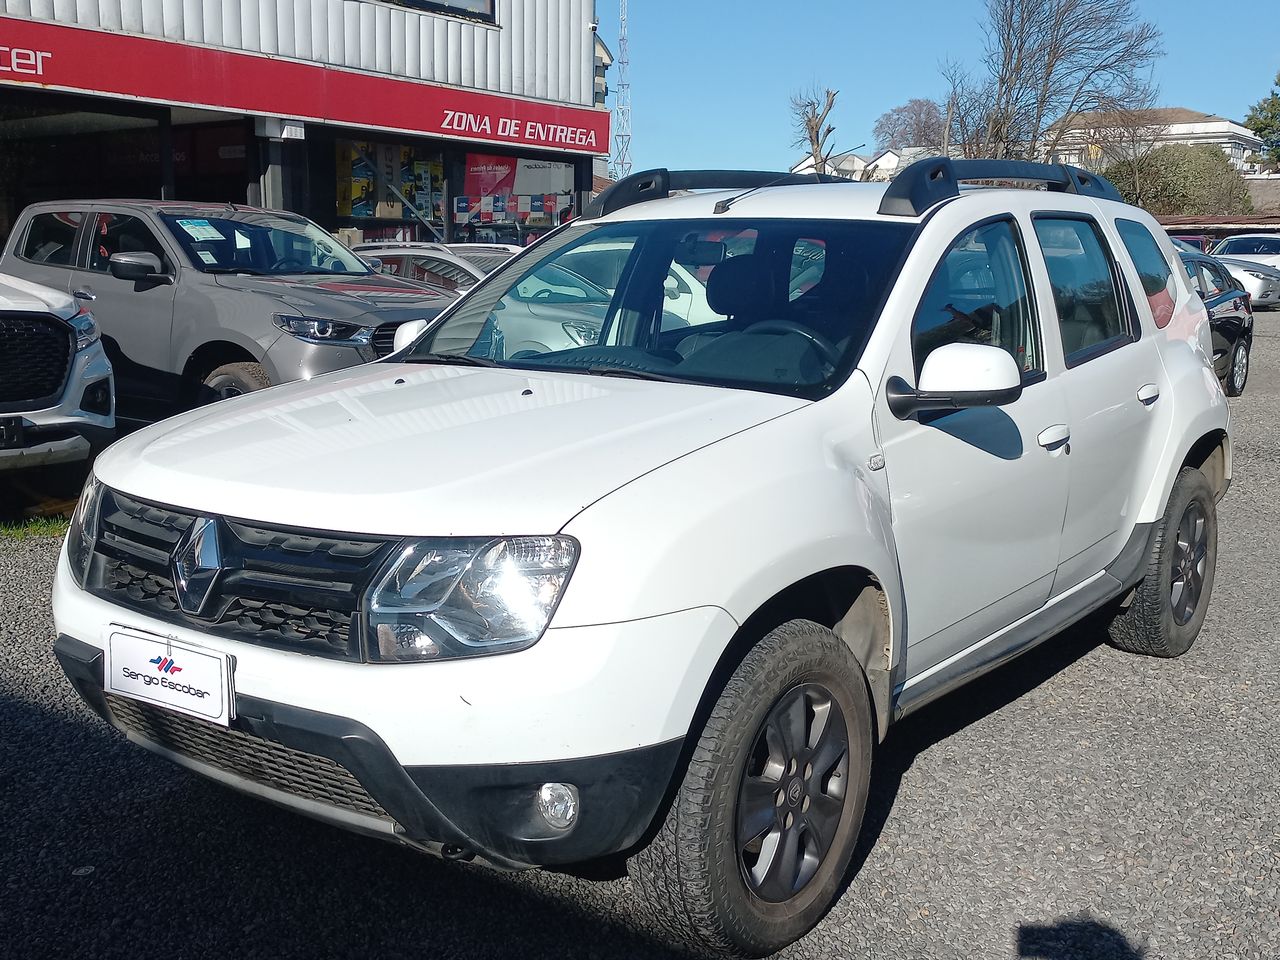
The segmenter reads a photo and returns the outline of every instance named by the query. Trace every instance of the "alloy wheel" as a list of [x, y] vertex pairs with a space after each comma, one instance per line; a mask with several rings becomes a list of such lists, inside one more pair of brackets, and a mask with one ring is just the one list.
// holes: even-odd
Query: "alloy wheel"
[[1232, 381], [1234, 389], [1238, 393], [1242, 391], [1246, 381], [1249, 361], [1247, 348], [1241, 347], [1236, 350], [1233, 362], [1232, 375]]
[[847, 725], [842, 710], [830, 692], [821, 684], [807, 683], [789, 690], [776, 701], [757, 733], [737, 797], [736, 842], [742, 875], [749, 889], [764, 901], [779, 903], [791, 899], [811, 881], [829, 851], [843, 816], [848, 791], [850, 750]]
[[1187, 506], [1179, 523], [1171, 573], [1170, 602], [1174, 618], [1179, 625], [1184, 625], [1191, 620], [1198, 606], [1203, 587], [1207, 563], [1207, 525], [1204, 512], [1199, 502], [1193, 499]]

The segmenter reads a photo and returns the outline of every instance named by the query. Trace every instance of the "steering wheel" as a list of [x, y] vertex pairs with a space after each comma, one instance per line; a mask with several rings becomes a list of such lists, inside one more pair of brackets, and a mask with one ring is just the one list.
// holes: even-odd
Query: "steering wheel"
[[286, 257], [279, 259], [272, 264], [270, 268], [272, 272], [301, 272], [310, 269], [310, 265], [296, 258]]
[[807, 327], [795, 322], [784, 320], [770, 320], [754, 323], [745, 328], [744, 333], [773, 333], [777, 334], [792, 333], [805, 338], [817, 349], [827, 363], [833, 367], [838, 366], [840, 359], [840, 354], [836, 346], [824, 337]]

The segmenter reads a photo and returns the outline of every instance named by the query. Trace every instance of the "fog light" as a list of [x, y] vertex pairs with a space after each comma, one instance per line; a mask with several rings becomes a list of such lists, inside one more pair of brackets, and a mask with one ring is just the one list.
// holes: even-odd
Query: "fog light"
[[111, 413], [111, 387], [109, 378], [97, 381], [86, 388], [82, 396], [80, 407], [87, 412], [103, 415]]
[[538, 811], [546, 822], [555, 829], [566, 830], [575, 823], [578, 813], [578, 790], [571, 784], [551, 782], [542, 784], [537, 795], [537, 803]]

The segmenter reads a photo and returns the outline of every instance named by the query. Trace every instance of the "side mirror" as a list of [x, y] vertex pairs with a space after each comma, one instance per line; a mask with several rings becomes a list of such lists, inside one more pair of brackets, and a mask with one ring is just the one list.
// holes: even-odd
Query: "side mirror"
[[1022, 374], [1012, 356], [1001, 348], [984, 344], [953, 343], [940, 346], [928, 355], [919, 379], [919, 387], [914, 389], [900, 377], [891, 377], [886, 383], [886, 398], [891, 411], [900, 420], [912, 419], [920, 412], [951, 411], [973, 407], [1005, 405], [1016, 401], [1022, 393]]
[[414, 343], [426, 330], [429, 325], [429, 320], [417, 319], [404, 322], [396, 329], [393, 342], [393, 352], [398, 352]]
[[108, 266], [111, 274], [118, 279], [133, 282], [168, 284], [173, 282], [173, 276], [164, 272], [160, 260], [155, 254], [148, 252], [124, 252], [111, 255]]
[[383, 262], [380, 258], [374, 257], [360, 257], [372, 271], [380, 273], [382, 272]]
[[669, 274], [664, 281], [664, 293], [667, 299], [676, 300], [680, 298], [679, 282], [677, 278]]

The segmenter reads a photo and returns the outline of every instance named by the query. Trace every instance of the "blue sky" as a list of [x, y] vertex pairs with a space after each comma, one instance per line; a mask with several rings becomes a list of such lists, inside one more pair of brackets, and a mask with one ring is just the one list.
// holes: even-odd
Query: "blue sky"
[[[914, 97], [940, 97], [944, 92], [937, 65], [948, 57], [974, 63], [981, 54], [983, 0], [803, 0], [782, 3], [757, 0], [629, 0], [634, 167], [785, 169], [800, 156], [792, 147], [788, 103], [791, 92], [815, 84], [839, 89], [833, 143], [837, 151], [874, 146], [872, 130], [879, 114]], [[1163, 102], [1242, 120], [1250, 105], [1269, 93], [1280, 64], [1280, 0], [1138, 0], [1146, 17], [1162, 27], [1166, 52], [1154, 69]], [[617, 1], [596, 0], [602, 38], [617, 55]], [[610, 72], [610, 85], [617, 87], [616, 70]]]

